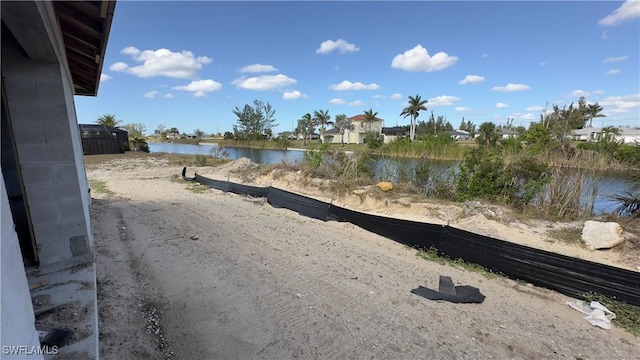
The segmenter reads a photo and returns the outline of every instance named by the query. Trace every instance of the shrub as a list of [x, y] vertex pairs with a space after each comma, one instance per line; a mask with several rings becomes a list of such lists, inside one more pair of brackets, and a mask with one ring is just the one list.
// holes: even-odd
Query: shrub
[[481, 147], [468, 152], [464, 162], [460, 167], [460, 171], [456, 179], [456, 194], [458, 199], [464, 201], [479, 198], [506, 203], [520, 209], [540, 198], [548, 181], [549, 174], [547, 165], [542, 163], [531, 157], [521, 159], [505, 167], [504, 161], [496, 152], [486, 151]]
[[324, 155], [328, 147], [328, 144], [321, 144], [318, 149], [309, 149], [304, 152], [304, 162], [311, 170], [315, 170], [319, 167], [323, 160]]
[[465, 201], [478, 197], [484, 198], [490, 200], [499, 200], [505, 186], [506, 182], [504, 171], [504, 163], [503, 159], [492, 152], [487, 152], [481, 147], [469, 151], [463, 163], [460, 167], [460, 171], [456, 180], [456, 192], [458, 200]]
[[211, 157], [215, 159], [224, 159], [228, 157], [229, 155], [227, 151], [226, 151], [224, 147], [218, 145], [214, 145], [210, 150], [209, 152]]
[[635, 146], [627, 144], [623, 144], [618, 147], [613, 153], [614, 158], [623, 163], [625, 163], [631, 166], [636, 166], [640, 167], [640, 145]]
[[203, 155], [195, 155], [195, 162], [197, 166], [206, 166], [207, 162], [207, 157]]
[[383, 139], [381, 134], [379, 133], [370, 131], [366, 133], [364, 141], [365, 143], [369, 149], [375, 149], [380, 148], [383, 143]]

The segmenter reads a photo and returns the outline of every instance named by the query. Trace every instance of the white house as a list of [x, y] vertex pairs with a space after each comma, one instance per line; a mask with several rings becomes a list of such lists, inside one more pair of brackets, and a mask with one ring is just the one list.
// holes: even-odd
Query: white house
[[[87, 1], [61, 2], [26, 0], [1, 2], [2, 36], [2, 120], [1, 215], [2, 221], [0, 289], [1, 296], [0, 321], [0, 346], [3, 358], [20, 359], [43, 359], [42, 355], [32, 351], [40, 344], [32, 295], [50, 295], [51, 305], [64, 305], [72, 311], [77, 307], [89, 315], [76, 324], [87, 333], [74, 334], [76, 340], [59, 350], [61, 356], [90, 359], [98, 357], [97, 301], [93, 235], [90, 219], [91, 195], [84, 167], [83, 152], [73, 95], [96, 96], [116, 1]], [[47, 287], [30, 290], [30, 284], [48, 280]], [[12, 346], [23, 346], [23, 350], [5, 353]]]
[[[598, 141], [602, 138], [603, 134], [603, 128], [599, 127], [593, 127], [591, 128], [587, 128], [572, 130], [571, 135], [572, 140], [577, 141], [589, 141], [589, 136], [591, 139], [591, 141]], [[615, 140], [625, 144], [640, 144], [640, 127], [618, 127], [620, 134], [615, 136]]]
[[501, 135], [501, 139], [518, 138], [520, 134], [516, 131], [504, 128], [499, 128], [498, 131]]
[[[352, 126], [352, 130], [345, 130], [344, 137], [344, 143], [353, 143], [358, 144], [363, 143], [367, 132], [371, 132], [382, 133], [383, 119], [377, 118], [372, 122], [370, 123], [365, 122], [365, 114], [361, 114], [348, 118]], [[334, 138], [334, 142], [340, 142], [340, 135]]]
[[620, 132], [621, 134], [615, 137], [617, 140], [627, 144], [635, 145], [640, 146], [640, 127], [619, 127]]
[[571, 130], [571, 136], [572, 140], [577, 141], [589, 141], [589, 138], [591, 138], [591, 141], [596, 141], [600, 139], [602, 135], [602, 128], [596, 127], [586, 128]]

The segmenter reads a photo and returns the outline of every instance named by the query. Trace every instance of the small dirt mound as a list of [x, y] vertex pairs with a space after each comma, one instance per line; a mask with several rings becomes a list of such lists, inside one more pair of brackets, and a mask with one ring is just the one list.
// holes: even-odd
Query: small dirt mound
[[216, 169], [225, 173], [231, 173], [240, 171], [253, 168], [257, 168], [259, 165], [247, 157], [243, 157], [236, 160], [230, 162], [226, 164], [220, 166]]

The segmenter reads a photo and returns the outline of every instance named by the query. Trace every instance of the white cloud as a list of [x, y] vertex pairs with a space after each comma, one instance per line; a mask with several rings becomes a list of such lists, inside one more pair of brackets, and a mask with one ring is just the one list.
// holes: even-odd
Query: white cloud
[[489, 55], [485, 53], [486, 54], [482, 54], [481, 57], [482, 58], [488, 58], [489, 56]]
[[527, 111], [543, 111], [545, 108], [542, 106], [531, 106], [524, 109]]
[[126, 63], [122, 62], [116, 62], [110, 66], [110, 70], [115, 71], [123, 71], [128, 68], [128, 65]]
[[306, 94], [302, 94], [302, 93], [296, 90], [292, 91], [285, 91], [283, 94], [283, 99], [286, 100], [290, 100], [302, 98], [306, 98], [307, 96]]
[[329, 102], [334, 105], [341, 105], [345, 103], [345, 100], [338, 98], [334, 98], [329, 101]]
[[172, 93], [168, 93], [166, 94], [162, 97], [169, 98], [173, 98], [175, 97]]
[[591, 93], [595, 95], [599, 94], [603, 94], [605, 92], [602, 90], [595, 90]]
[[477, 83], [484, 82], [485, 80], [486, 79], [482, 76], [476, 75], [466, 75], [464, 79], [460, 81], [459, 80], [459, 84]]
[[393, 100], [400, 99], [402, 98], [402, 95], [399, 93], [395, 93], [390, 96], [390, 99], [395, 99]]
[[629, 57], [626, 55], [622, 55], [624, 56], [614, 57], [610, 57], [603, 60], [603, 63], [610, 63], [622, 61], [627, 59]]
[[529, 90], [530, 88], [529, 86], [522, 84], [515, 84], [509, 83], [505, 86], [498, 86], [494, 87], [491, 89], [492, 91], [511, 92]]
[[142, 51], [132, 46], [122, 49], [121, 53], [131, 56], [133, 60], [143, 64], [136, 66], [130, 66], [123, 62], [116, 62], [109, 67], [113, 71], [125, 72], [140, 77], [145, 77], [164, 76], [174, 78], [195, 78], [198, 72], [204, 64], [210, 63], [213, 60], [205, 56], [195, 57], [192, 52], [184, 50], [180, 52], [173, 52], [167, 49], [149, 50]]
[[536, 118], [533, 114], [529, 113], [515, 113], [508, 116], [511, 118], [527, 120], [532, 120]]
[[222, 87], [221, 84], [210, 79], [205, 80], [196, 80], [187, 85], [181, 86], [174, 86], [172, 89], [176, 90], [189, 91], [194, 93], [194, 97], [203, 97], [209, 92], [219, 91]]
[[288, 77], [282, 74], [276, 75], [264, 75], [256, 77], [249, 77], [251, 78], [241, 77], [236, 79], [231, 83], [238, 87], [243, 89], [260, 91], [278, 89], [292, 85], [297, 83], [297, 80]]
[[155, 91], [150, 91], [145, 93], [143, 96], [145, 98], [153, 98], [160, 92], [153, 90]]
[[354, 45], [342, 39], [338, 39], [337, 41], [327, 40], [321, 43], [319, 48], [315, 50], [317, 54], [327, 54], [333, 51], [337, 50], [341, 54], [358, 51], [361, 50]]
[[461, 107], [456, 107], [454, 110], [457, 112], [464, 112], [472, 110], [470, 108], [459, 106]]
[[640, 0], [627, 0], [618, 8], [604, 18], [600, 19], [598, 22], [600, 25], [609, 26], [615, 25], [628, 20], [640, 17]]
[[508, 108], [509, 106], [508, 104], [501, 102], [500, 102], [495, 105], [495, 108], [501, 109], [502, 108]]
[[385, 99], [387, 98], [383, 95], [381, 95], [377, 94], [377, 95], [372, 96], [372, 98], [377, 99]]
[[640, 108], [640, 93], [632, 94], [632, 95], [612, 97], [608, 97], [598, 103], [603, 107], [603, 112], [608, 113], [625, 113], [631, 111], [629, 109]]
[[569, 95], [569, 97], [585, 97], [590, 95], [590, 92], [579, 89], [572, 91]]
[[539, 66], [542, 67], [546, 66], [546, 65], [550, 64], [550, 61], [543, 61], [539, 63]]
[[381, 88], [377, 83], [371, 83], [366, 85], [360, 82], [353, 83], [349, 81], [345, 80], [339, 84], [334, 84], [329, 86], [329, 90], [330, 89], [338, 91], [361, 90], [375, 90]]
[[460, 98], [454, 96], [444, 95], [428, 99], [427, 107], [428, 106], [434, 107], [439, 106], [452, 106], [455, 102], [460, 100]]
[[101, 73], [100, 80], [100, 82], [108, 81], [108, 80], [112, 79], [112, 76], [109, 75], [104, 73]]
[[355, 100], [357, 101], [350, 102], [348, 105], [348, 106], [353, 107], [361, 107], [366, 105], [363, 101], [359, 100]]
[[249, 65], [244, 67], [240, 69], [240, 72], [245, 73], [254, 73], [269, 72], [273, 72], [279, 70], [271, 65], [265, 65], [257, 63], [255, 64]]
[[608, 71], [604, 74], [607, 75], [616, 75], [620, 73], [622, 71], [619, 69], [613, 69]]
[[419, 44], [412, 49], [406, 51], [402, 54], [399, 54], [394, 57], [391, 64], [392, 68], [397, 68], [411, 72], [428, 72], [446, 69], [454, 64], [459, 58], [455, 56], [451, 56], [444, 52], [440, 52], [430, 57], [427, 50]]

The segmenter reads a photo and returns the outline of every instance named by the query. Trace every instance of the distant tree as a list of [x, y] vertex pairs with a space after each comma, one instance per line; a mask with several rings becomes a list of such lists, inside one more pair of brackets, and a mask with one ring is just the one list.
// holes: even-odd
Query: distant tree
[[227, 140], [231, 140], [235, 139], [234, 134], [228, 131], [226, 131], [223, 136], [223, 139]]
[[314, 122], [310, 113], [306, 113], [306, 114], [302, 116], [302, 118], [298, 120], [298, 129], [301, 134], [302, 132], [303, 138], [303, 146], [307, 145], [306, 141], [307, 137], [311, 135], [314, 131], [315, 130], [315, 126]]
[[324, 144], [324, 134], [326, 130], [326, 126], [334, 122], [330, 121], [331, 117], [329, 114], [329, 110], [324, 110], [320, 109], [315, 111], [314, 112], [312, 120], [315, 125], [320, 127], [320, 141]]
[[353, 129], [353, 125], [350, 120], [349, 120], [345, 114], [340, 114], [335, 117], [335, 123], [334, 125], [336, 129], [340, 132], [341, 136], [341, 146], [345, 147], [344, 146], [344, 142], [343, 139], [345, 131], [348, 130], [352, 131]]
[[432, 110], [432, 112], [429, 119], [425, 124], [424, 120], [417, 124], [416, 135], [418, 137], [431, 133], [435, 135], [444, 131], [450, 131], [454, 130], [454, 129], [450, 122], [448, 122], [444, 116], [438, 116], [436, 120]]
[[142, 140], [145, 136], [146, 128], [144, 124], [140, 123], [132, 123], [130, 124], [124, 125], [124, 129], [128, 132], [128, 135], [130, 139], [138, 138], [142, 138]]
[[166, 135], [166, 127], [162, 124], [158, 124], [156, 130], [154, 130], [154, 134], [158, 136], [159, 137], [165, 137]]
[[426, 105], [428, 101], [426, 100], [422, 100], [418, 93], [415, 97], [409, 96], [408, 106], [402, 110], [400, 115], [404, 117], [411, 116], [410, 136], [410, 140], [413, 141], [415, 140], [415, 134], [416, 120], [419, 115], [419, 112], [423, 110], [426, 111], [427, 109]]
[[97, 119], [95, 123], [112, 127], [117, 127], [122, 121], [116, 119], [116, 116], [112, 114], [105, 114]]
[[606, 117], [606, 115], [602, 114], [603, 108], [597, 103], [593, 104], [591, 104], [587, 106], [585, 113], [586, 118], [589, 120], [589, 126], [588, 141], [592, 141], [591, 137], [591, 133], [592, 123], [593, 118], [604, 117]]
[[364, 122], [367, 124], [369, 124], [369, 129], [368, 131], [370, 132], [372, 128], [372, 124], [375, 120], [376, 121], [378, 113], [376, 111], [375, 114], [371, 108], [370, 110], [366, 111], [364, 111]]
[[205, 132], [199, 129], [195, 129], [194, 132], [195, 135], [197, 140], [201, 140], [202, 138], [206, 137], [206, 136]]
[[253, 140], [264, 139], [267, 131], [276, 126], [275, 111], [272, 107], [269, 102], [265, 103], [259, 100], [254, 100], [253, 106], [247, 104], [241, 109], [237, 107], [232, 112], [238, 117], [237, 121], [237, 125], [234, 125], [234, 129], [241, 137]]
[[179, 130], [177, 128], [173, 127], [169, 129], [169, 133], [176, 134], [180, 134]]
[[490, 122], [483, 122], [479, 127], [479, 136], [477, 140], [479, 144], [483, 144], [487, 149], [489, 149], [495, 146], [500, 136], [498, 129], [494, 123]]

